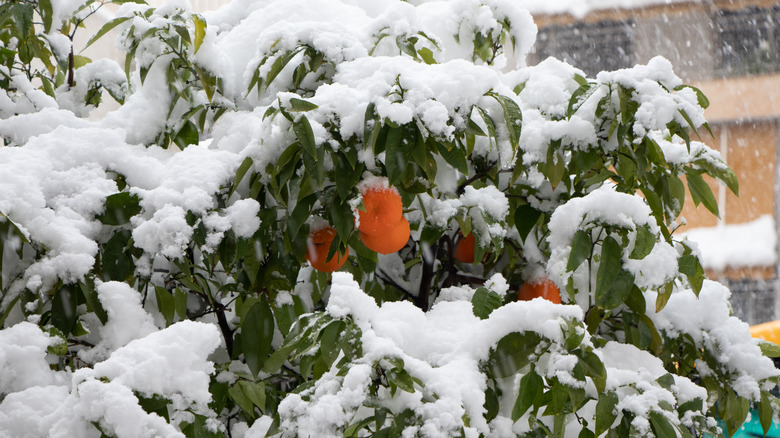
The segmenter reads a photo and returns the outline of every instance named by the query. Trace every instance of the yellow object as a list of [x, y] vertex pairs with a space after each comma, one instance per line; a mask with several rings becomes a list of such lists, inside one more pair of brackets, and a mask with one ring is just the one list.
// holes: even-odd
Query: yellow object
[[753, 337], [763, 339], [780, 345], [780, 320], [772, 321], [755, 325], [750, 327], [750, 332]]

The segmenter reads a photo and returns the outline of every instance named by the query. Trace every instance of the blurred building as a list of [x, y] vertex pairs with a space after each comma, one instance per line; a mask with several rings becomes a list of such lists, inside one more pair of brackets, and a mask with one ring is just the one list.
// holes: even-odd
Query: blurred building
[[622, 8], [591, 7], [589, 12], [577, 17], [564, 12], [532, 11], [539, 29], [535, 50], [528, 61], [530, 65], [551, 56], [564, 60], [594, 76], [598, 71], [627, 68], [660, 55], [671, 61], [677, 74], [686, 82], [700, 88], [712, 103], [705, 113], [715, 137], [702, 133], [703, 142], [719, 151], [736, 173], [740, 183], [740, 197], [735, 197], [726, 187], [711, 183], [718, 200], [721, 217], [717, 219], [702, 207], [696, 210], [688, 197], [683, 215], [688, 222], [684, 229], [711, 227], [695, 235], [712, 242], [702, 242], [702, 247], [725, 252], [707, 267], [708, 276], [726, 284], [732, 289], [732, 303], [736, 315], [752, 324], [776, 319], [779, 315], [776, 245], [778, 181], [776, 166], [780, 140], [778, 125], [780, 121], [780, 6], [775, 0], [712, 0], [698, 1], [636, 0], [642, 7]]

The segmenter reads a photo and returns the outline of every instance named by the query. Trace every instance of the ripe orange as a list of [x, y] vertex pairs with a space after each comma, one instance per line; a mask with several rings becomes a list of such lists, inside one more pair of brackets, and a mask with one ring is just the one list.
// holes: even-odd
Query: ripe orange
[[410, 236], [410, 226], [407, 219], [401, 216], [400, 220], [395, 224], [377, 234], [370, 234], [361, 230], [359, 232], [359, 236], [364, 245], [368, 248], [378, 253], [384, 254], [388, 254], [396, 252], [403, 248], [406, 244]]
[[335, 229], [331, 227], [326, 227], [310, 233], [307, 244], [306, 260], [310, 263], [313, 268], [322, 272], [332, 272], [341, 268], [346, 261], [349, 253], [348, 247], [344, 254], [335, 253], [330, 260], [326, 260], [331, 244], [337, 233]]
[[471, 233], [466, 236], [462, 238], [458, 243], [455, 250], [455, 258], [459, 261], [465, 263], [474, 263], [475, 237], [473, 233]]
[[537, 297], [541, 297], [557, 304], [561, 304], [560, 292], [557, 286], [552, 281], [547, 278], [543, 278], [535, 281], [524, 283], [518, 292], [518, 300], [530, 300]]
[[363, 203], [366, 210], [358, 210], [359, 220], [359, 231], [369, 234], [375, 235], [384, 233], [389, 229], [398, 224], [402, 217], [403, 204], [400, 196], [394, 188], [378, 187], [372, 187], [362, 192]]

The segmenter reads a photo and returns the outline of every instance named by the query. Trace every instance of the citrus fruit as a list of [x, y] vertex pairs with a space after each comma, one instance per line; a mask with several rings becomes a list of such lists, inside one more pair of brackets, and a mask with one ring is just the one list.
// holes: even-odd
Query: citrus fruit
[[337, 233], [335, 229], [331, 227], [325, 227], [311, 233], [307, 241], [307, 246], [306, 259], [311, 265], [315, 269], [322, 272], [332, 272], [341, 268], [346, 261], [349, 253], [348, 247], [344, 254], [335, 253], [329, 260], [326, 260], [331, 244]]
[[465, 263], [474, 263], [475, 237], [473, 233], [471, 233], [466, 236], [461, 238], [457, 245], [455, 251], [455, 258], [459, 261]]
[[378, 234], [370, 234], [360, 230], [359, 235], [361, 240], [366, 247], [378, 253], [384, 254], [388, 254], [396, 252], [403, 248], [406, 244], [410, 236], [410, 226], [408, 221], [402, 215], [400, 220], [395, 224], [384, 230]]
[[537, 297], [541, 297], [557, 304], [561, 303], [560, 293], [558, 287], [552, 281], [547, 278], [546, 278], [524, 283], [518, 292], [518, 300], [530, 300]]
[[361, 193], [365, 210], [358, 210], [359, 220], [358, 228], [361, 232], [374, 235], [384, 233], [392, 227], [397, 225], [401, 219], [403, 206], [401, 198], [397, 191], [393, 188], [383, 187], [371, 187]]

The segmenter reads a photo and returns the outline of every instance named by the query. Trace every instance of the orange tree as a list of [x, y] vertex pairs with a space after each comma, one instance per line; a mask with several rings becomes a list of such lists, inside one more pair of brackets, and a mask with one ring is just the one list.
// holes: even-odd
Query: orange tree
[[[678, 79], [665, 59], [592, 78], [554, 58], [528, 68], [522, 62], [536, 34], [529, 14], [510, 1], [386, 2], [363, 6], [332, 0], [313, 5], [279, 1], [233, 4], [201, 16], [174, 2], [159, 8], [128, 2], [95, 36], [119, 29], [125, 56], [125, 105], [96, 122], [86, 122], [68, 106], [79, 81], [99, 91], [100, 77], [74, 66], [76, 80], [54, 89], [47, 78], [12, 73], [15, 66], [30, 64], [30, 50], [14, 42], [34, 41], [35, 56], [47, 61], [55, 32], [24, 17], [48, 17], [48, 2], [2, 5], [3, 114], [2, 182], [12, 188], [1, 194], [3, 323], [9, 335], [37, 323], [52, 367], [51, 384], [73, 376], [60, 401], [75, 412], [62, 423], [120, 437], [127, 433], [111, 409], [90, 410], [89, 388], [111, 388], [147, 428], [192, 436], [481, 436], [697, 436], [718, 433], [716, 416], [734, 432], [755, 402], [765, 431], [778, 407], [769, 392], [779, 375], [741, 322], [730, 315], [727, 289], [706, 279], [695, 248], [675, 236], [687, 186], [694, 203], [719, 214], [706, 175], [738, 191], [737, 179], [718, 154], [698, 140], [710, 131], [703, 117], [707, 97]], [[171, 332], [203, 363], [199, 381], [182, 383], [174, 357], [165, 357], [157, 367], [168, 383], [127, 374], [141, 367], [129, 352], [164, 352]], [[552, 281], [559, 288], [561, 305], [542, 300], [516, 301], [522, 284]], [[0, 393], [23, 400], [36, 386], [1, 386]], [[473, 236], [473, 254], [457, 255], [462, 236]], [[361, 220], [361, 210], [380, 217]]]

